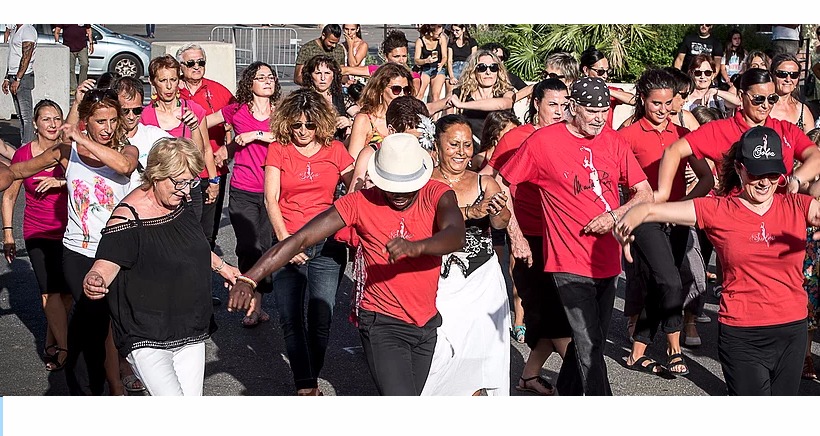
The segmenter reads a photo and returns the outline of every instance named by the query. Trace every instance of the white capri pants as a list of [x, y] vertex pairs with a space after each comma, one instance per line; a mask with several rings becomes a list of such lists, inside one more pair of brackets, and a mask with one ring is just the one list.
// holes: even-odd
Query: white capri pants
[[153, 396], [202, 396], [203, 392], [205, 361], [205, 342], [200, 342], [170, 349], [141, 348], [134, 350], [127, 356], [127, 360], [148, 391]]

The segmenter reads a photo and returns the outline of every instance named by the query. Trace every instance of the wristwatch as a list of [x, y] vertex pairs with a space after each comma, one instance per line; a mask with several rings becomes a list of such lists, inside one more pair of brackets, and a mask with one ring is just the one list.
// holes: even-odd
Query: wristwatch
[[216, 177], [208, 179], [209, 183], [212, 184], [219, 184], [221, 180], [221, 176], [216, 176]]

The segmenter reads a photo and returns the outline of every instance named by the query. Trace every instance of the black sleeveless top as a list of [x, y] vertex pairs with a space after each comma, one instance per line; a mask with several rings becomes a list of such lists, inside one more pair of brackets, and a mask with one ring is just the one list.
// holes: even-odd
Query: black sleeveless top
[[185, 203], [165, 216], [142, 220], [131, 206], [125, 203], [119, 203], [133, 212], [135, 219], [103, 228], [96, 258], [110, 261], [120, 266], [121, 270], [109, 286], [107, 298], [112, 318], [115, 344], [122, 356], [127, 356], [132, 350], [142, 348], [170, 349], [206, 340], [216, 329], [211, 300], [212, 287], [211, 256], [210, 246], [191, 207]]
[[[489, 260], [493, 258], [494, 254], [491, 232], [490, 217], [488, 215], [481, 218], [465, 220], [466, 236], [464, 247], [459, 251], [445, 256], [442, 265], [441, 277], [447, 278], [451, 272], [451, 268], [455, 265], [466, 278], [469, 275]], [[481, 175], [478, 178], [478, 185], [479, 195], [472, 204], [474, 206], [479, 203], [484, 199], [484, 192], [481, 186]]]
[[430, 57], [434, 51], [439, 52], [437, 53], [440, 60], [443, 56], [441, 52], [441, 45], [440, 40], [437, 40], [435, 48], [431, 50], [427, 49], [423, 38], [421, 38], [422, 43], [421, 46], [421, 59], [425, 59]]

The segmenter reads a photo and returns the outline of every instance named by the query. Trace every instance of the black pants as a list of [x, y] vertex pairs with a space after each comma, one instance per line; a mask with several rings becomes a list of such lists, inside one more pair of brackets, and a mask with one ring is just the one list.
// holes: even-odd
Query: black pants
[[805, 319], [791, 323], [761, 327], [732, 327], [719, 322], [718, 352], [729, 395], [759, 396], [763, 395], [768, 396], [798, 395], [802, 369], [807, 343], [807, 323]]
[[556, 387], [561, 396], [578, 395], [612, 395], [605, 364], [603, 356], [607, 333], [613, 309], [618, 276], [602, 279], [595, 279], [568, 273], [552, 273], [552, 277], [568, 319], [572, 332], [572, 340], [564, 358], [559, 374]]
[[219, 188], [219, 192], [216, 200], [210, 204], [205, 204], [203, 200], [207, 197], [206, 193], [210, 184], [207, 178], [201, 179], [200, 189], [202, 197], [202, 212], [200, 220], [200, 224], [210, 245], [212, 252], [215, 247], [215, 243], [220, 226], [226, 190], [227, 175], [220, 177]]
[[682, 327], [682, 314], [684, 298], [679, 270], [685, 255], [689, 233], [689, 228], [685, 226], [677, 226], [671, 227], [661, 223], [646, 223], [637, 227], [634, 232], [635, 240], [632, 246], [632, 256], [641, 265], [631, 270], [638, 274], [627, 279], [637, 280], [642, 291], [642, 308], [635, 327], [634, 339], [645, 344], [651, 344], [660, 324], [661, 331], [665, 334], [679, 332]]
[[[238, 267], [241, 271], [246, 271], [251, 268], [272, 245], [272, 228], [265, 205], [263, 193], [255, 193], [229, 187], [229, 215], [236, 239], [236, 252]], [[257, 291], [263, 293], [270, 293], [272, 289], [272, 278], [268, 276], [258, 282]]]
[[91, 268], [95, 260], [68, 249], [63, 249], [63, 268], [67, 285], [72, 293], [75, 303], [69, 319], [68, 330], [68, 353], [65, 370], [70, 395], [102, 395], [106, 379], [105, 366], [105, 342], [109, 331], [110, 321], [110, 314], [107, 299], [91, 300], [84, 295], [82, 285], [84, 277]]
[[422, 328], [383, 314], [361, 309], [359, 309], [359, 332], [370, 371], [380, 395], [397, 396], [416, 396], [420, 395], [428, 376], [437, 339], [437, 329], [442, 323], [441, 315], [437, 313]]

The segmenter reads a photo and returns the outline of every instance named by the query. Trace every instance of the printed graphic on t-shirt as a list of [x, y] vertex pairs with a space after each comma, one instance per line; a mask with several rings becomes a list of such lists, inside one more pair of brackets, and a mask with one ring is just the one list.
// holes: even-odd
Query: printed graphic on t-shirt
[[611, 207], [603, 195], [603, 186], [605, 185], [608, 191], [612, 191], [612, 187], [608, 172], [602, 171], [598, 171], [595, 167], [593, 161], [593, 154], [592, 150], [586, 147], [580, 147], [581, 151], [588, 153], [588, 157], [584, 157], [583, 167], [589, 170], [589, 183], [582, 183], [579, 179], [577, 173], [574, 179], [573, 188], [575, 195], [587, 190], [591, 190], [603, 204], [606, 211], [612, 211]]
[[[87, 249], [90, 239], [90, 232], [88, 226], [88, 218], [89, 210], [92, 214], [103, 212], [104, 218], [111, 213], [116, 205], [113, 190], [102, 177], [94, 176], [94, 197], [96, 197], [97, 202], [93, 204], [89, 187], [83, 180], [76, 179], [72, 180], [74, 201], [73, 204], [75, 211], [80, 218], [83, 235], [82, 247]], [[103, 222], [107, 221], [106, 217]]]
[[754, 242], [761, 243], [765, 243], [769, 247], [771, 242], [775, 241], [775, 237], [767, 232], [765, 225], [765, 222], [761, 222], [760, 228], [760, 232], [752, 235], [750, 239]]
[[693, 55], [705, 54], [706, 55], [711, 55], [713, 49], [711, 46], [697, 42], [692, 42], [690, 46], [690, 54]]
[[397, 238], [401, 238], [407, 240], [412, 240], [414, 235], [407, 230], [404, 216], [400, 220], [399, 229], [394, 231], [389, 234], [391, 239]]
[[318, 178], [319, 174], [312, 171], [310, 162], [308, 162], [306, 166], [306, 170], [298, 175], [300, 176], [300, 180], [304, 181], [308, 181], [308, 180], [312, 182], [317, 178]]

